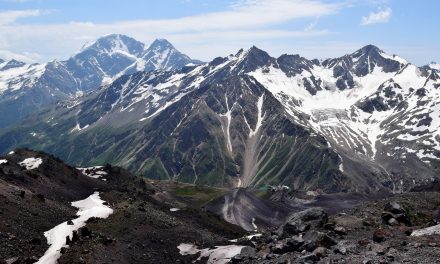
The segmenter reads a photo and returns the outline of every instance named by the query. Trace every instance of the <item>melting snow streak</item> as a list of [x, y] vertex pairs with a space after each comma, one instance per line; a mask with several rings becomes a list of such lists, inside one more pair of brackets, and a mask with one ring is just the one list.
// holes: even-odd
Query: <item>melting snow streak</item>
[[83, 200], [73, 202], [70, 204], [80, 210], [76, 213], [79, 217], [72, 220], [73, 225], [69, 225], [65, 222], [56, 226], [50, 230], [45, 232], [44, 234], [50, 247], [49, 248], [36, 264], [56, 264], [58, 259], [61, 255], [60, 249], [66, 246], [66, 237], [72, 238], [73, 232], [84, 226], [85, 226], [87, 220], [93, 217], [100, 218], [106, 218], [114, 212], [109, 206], [104, 205], [104, 201], [100, 199], [99, 193], [96, 192]]

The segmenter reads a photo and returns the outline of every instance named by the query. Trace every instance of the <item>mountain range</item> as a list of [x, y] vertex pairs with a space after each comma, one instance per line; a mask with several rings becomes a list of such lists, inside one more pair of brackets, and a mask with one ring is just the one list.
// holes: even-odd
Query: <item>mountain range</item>
[[150, 71], [159, 69], [172, 70], [190, 63], [200, 64], [202, 62], [191, 59], [174, 48], [167, 40], [157, 39], [148, 47], [144, 44], [132, 38], [123, 35], [113, 34], [100, 38], [96, 41], [84, 46], [80, 51], [65, 61], [56, 60], [43, 64], [29, 64], [15, 60], [5, 61], [0, 59], [0, 113], [3, 117], [0, 121], [0, 127], [4, 127], [18, 122], [30, 114], [37, 110], [59, 101], [77, 97], [110, 83], [115, 79], [123, 75], [141, 71]]
[[[127, 63], [116, 63], [97, 77], [88, 74], [76, 75], [83, 83], [83, 91], [90, 91], [100, 84], [109, 83], [85, 95], [60, 102], [17, 124], [4, 129], [0, 134], [0, 148], [3, 153], [15, 147], [29, 147], [54, 154], [74, 164], [91, 165], [110, 163], [154, 179], [165, 179], [205, 185], [228, 187], [253, 187], [285, 185], [296, 190], [321, 190], [325, 192], [357, 192], [361, 193], [400, 192], [434, 179], [439, 172], [440, 144], [439, 126], [440, 122], [440, 74], [437, 63], [419, 67], [396, 55], [391, 55], [370, 44], [352, 53], [338, 58], [323, 60], [310, 60], [297, 55], [285, 55], [275, 58], [255, 47], [224, 57], [219, 57], [206, 64], [193, 63], [179, 54], [172, 65], [161, 59], [146, 64], [143, 56], [172, 45], [162, 45], [160, 40], [152, 44], [148, 52], [143, 52], [142, 45], [132, 45], [127, 49], [139, 60], [107, 49], [104, 41], [85, 47], [85, 51], [123, 57]], [[85, 55], [84, 51], [62, 65], [82, 65], [75, 62]], [[96, 64], [91, 63], [78, 68], [78, 72], [91, 71]], [[73, 94], [76, 88], [65, 94]], [[39, 65], [33, 65], [37, 72]], [[117, 39], [125, 37], [111, 36]]]

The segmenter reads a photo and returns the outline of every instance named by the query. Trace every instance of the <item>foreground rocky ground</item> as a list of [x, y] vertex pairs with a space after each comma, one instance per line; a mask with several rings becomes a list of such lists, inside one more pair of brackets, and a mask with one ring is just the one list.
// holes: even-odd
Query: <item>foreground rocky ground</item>
[[236, 256], [232, 263], [365, 263], [440, 263], [440, 235], [434, 235], [415, 237], [409, 235], [415, 230], [434, 225], [439, 222], [440, 193], [436, 192], [412, 193], [400, 194], [379, 201], [368, 202], [353, 209], [345, 210], [329, 217], [326, 212], [320, 209], [309, 209], [300, 213], [293, 213], [281, 228], [266, 232], [261, 237], [253, 238], [251, 242], [256, 250], [255, 253]]
[[[0, 263], [35, 263], [44, 253], [48, 247], [44, 232], [63, 222], [75, 217], [76, 209], [70, 206], [70, 202], [83, 199], [96, 191], [101, 192], [101, 197], [115, 212], [106, 219], [91, 219], [69, 241], [69, 247], [62, 249], [58, 263], [226, 263], [229, 259], [210, 259], [200, 256], [200, 251], [183, 255], [178, 247], [184, 243], [209, 250], [221, 246], [239, 245], [242, 252], [229, 260], [234, 263], [440, 263], [440, 235], [411, 236], [413, 231], [440, 223], [440, 195], [438, 182], [415, 188], [414, 192], [368, 199], [354, 195], [322, 195], [315, 193], [291, 193], [284, 189], [256, 193], [243, 189], [236, 191], [171, 182], [152, 181], [137, 177], [121, 169], [110, 166], [99, 168], [102, 174], [95, 178], [89, 176], [98, 175], [94, 170], [79, 170], [52, 156], [27, 150], [19, 150], [0, 159], [8, 161], [0, 163]], [[18, 164], [26, 158], [41, 158], [42, 164], [32, 170]], [[227, 215], [246, 227], [256, 225], [257, 230], [250, 232], [222, 220]], [[267, 210], [274, 212], [268, 216]]]
[[[51, 156], [42, 153], [25, 150], [20, 150], [1, 158], [8, 161], [0, 165], [0, 263], [35, 263], [44, 253], [48, 247], [44, 232], [65, 221], [75, 218], [76, 208], [70, 207], [70, 202], [83, 199], [96, 191], [101, 192], [101, 197], [115, 211], [108, 219], [90, 219], [85, 227], [79, 230], [69, 242], [69, 247], [61, 250], [62, 255], [57, 263], [174, 263], [180, 259], [183, 263], [189, 263], [198, 256], [181, 256], [177, 247], [182, 243], [193, 243], [207, 247], [226, 244], [229, 237], [240, 237], [247, 233], [241, 228], [223, 221], [220, 217], [203, 211], [196, 207], [175, 211], [170, 208], [182, 208], [192, 201], [191, 197], [182, 197], [180, 202], [170, 194], [162, 191], [147, 180], [134, 176], [122, 169], [106, 166], [99, 170], [105, 172], [104, 177], [96, 178], [87, 177], [80, 171]], [[40, 166], [34, 169], [28, 169], [18, 164], [25, 158], [41, 158], [42, 162]], [[194, 199], [200, 202], [210, 198], [213, 194], [204, 196], [200, 191]], [[186, 186], [173, 186], [179, 193], [182, 187], [185, 191]], [[212, 190], [208, 193], [216, 192]]]

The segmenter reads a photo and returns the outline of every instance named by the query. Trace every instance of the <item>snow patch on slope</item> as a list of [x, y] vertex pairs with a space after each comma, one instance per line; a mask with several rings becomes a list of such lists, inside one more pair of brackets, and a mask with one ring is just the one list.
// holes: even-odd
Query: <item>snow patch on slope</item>
[[102, 171], [103, 166], [97, 166], [93, 167], [81, 168], [76, 168], [79, 170], [86, 176], [90, 177], [91, 178], [97, 179], [102, 177], [106, 175], [107, 175], [107, 171], [106, 173], [103, 169]]
[[[308, 114], [312, 114], [312, 110], [317, 109], [347, 109], [359, 100], [374, 93], [379, 85], [388, 79], [393, 77], [395, 73], [385, 73], [381, 67], [375, 67], [371, 74], [361, 77], [354, 76], [354, 81], [356, 85], [353, 89], [338, 90], [335, 86], [336, 80], [333, 76], [332, 70], [319, 66], [315, 66], [312, 70], [312, 72], [306, 71], [292, 77], [289, 77], [280, 69], [271, 66], [266, 69], [261, 68], [249, 74], [276, 96], [282, 94], [290, 96], [301, 102], [300, 111]], [[314, 96], [306, 90], [303, 79], [312, 77], [312, 73], [322, 81], [330, 86], [331, 90], [319, 90]]]
[[98, 192], [96, 192], [83, 200], [73, 202], [70, 204], [80, 210], [76, 214], [80, 217], [72, 220], [73, 225], [69, 225], [67, 221], [44, 233], [45, 236], [50, 247], [38, 261], [36, 264], [56, 264], [61, 254], [60, 250], [66, 246], [66, 237], [72, 238], [73, 232], [86, 225], [86, 221], [92, 217], [101, 218], [106, 218], [113, 213], [113, 210], [109, 207], [105, 205]]
[[227, 121], [226, 128], [225, 130], [223, 127], [222, 125], [223, 132], [226, 134], [227, 144], [227, 148], [229, 153], [232, 153], [232, 146], [230, 132], [230, 127], [232, 118], [231, 113], [233, 108], [235, 104], [233, 104], [231, 108], [229, 107], [228, 98], [225, 93], [225, 99], [227, 111], [226, 113], [218, 115], [221, 117], [226, 117], [226, 123]]
[[263, 95], [259, 97], [257, 104], [257, 111], [258, 109], [257, 116], [257, 121], [256, 126], [254, 130], [250, 129], [249, 137], [253, 137], [258, 131], [262, 125], [263, 121], [263, 120], [265, 117], [265, 113], [263, 113], [264, 94]]
[[38, 168], [42, 163], [42, 159], [41, 158], [37, 158], [31, 157], [33, 158], [28, 158], [19, 163], [18, 164], [23, 167], [26, 167], [27, 170], [30, 170]]
[[440, 225], [436, 225], [434, 226], [429, 227], [422, 229], [416, 230], [411, 233], [411, 236], [418, 237], [418, 236], [431, 235], [440, 235]]
[[404, 59], [396, 55], [389, 55], [385, 53], [381, 52], [380, 54], [383, 58], [393, 60], [398, 62], [402, 64], [406, 64], [409, 62]]
[[0, 94], [5, 92], [9, 90], [10, 91], [15, 91], [25, 87], [29, 88], [33, 86], [36, 82], [44, 73], [46, 69], [46, 64], [33, 64], [31, 65], [27, 64], [20, 67], [11, 68], [4, 71], [0, 71]]
[[179, 252], [182, 256], [189, 255], [194, 255], [200, 253], [200, 255], [197, 261], [203, 258], [208, 257], [207, 264], [225, 264], [229, 262], [233, 257], [241, 253], [241, 251], [245, 246], [232, 245], [224, 246], [218, 246], [213, 249], [206, 248], [204, 249], [199, 249], [193, 244], [187, 244], [183, 243], [178, 246]]
[[430, 65], [429, 63], [429, 67], [433, 69], [438, 70], [440, 71], [440, 64], [435, 63], [431, 63]]

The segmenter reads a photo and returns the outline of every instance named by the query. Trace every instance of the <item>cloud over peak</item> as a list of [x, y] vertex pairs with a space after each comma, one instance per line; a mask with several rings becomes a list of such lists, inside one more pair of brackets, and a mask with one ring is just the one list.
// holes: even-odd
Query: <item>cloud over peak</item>
[[362, 17], [361, 25], [365, 26], [370, 25], [382, 23], [387, 23], [391, 17], [392, 15], [392, 10], [391, 8], [388, 8], [384, 9], [380, 9], [377, 11], [376, 12], [372, 12], [367, 16]]

